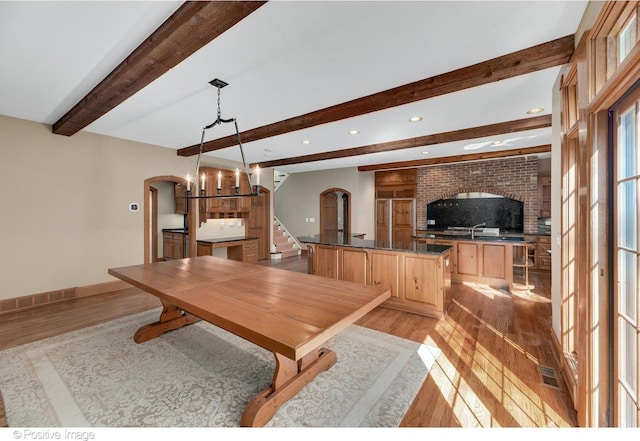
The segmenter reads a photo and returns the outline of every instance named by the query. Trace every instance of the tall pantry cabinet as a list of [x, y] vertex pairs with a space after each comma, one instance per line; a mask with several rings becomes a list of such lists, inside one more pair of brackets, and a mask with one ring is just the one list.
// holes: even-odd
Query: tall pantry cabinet
[[377, 172], [375, 176], [376, 194], [376, 240], [391, 243], [411, 243], [416, 227], [416, 203], [417, 169], [400, 170]]

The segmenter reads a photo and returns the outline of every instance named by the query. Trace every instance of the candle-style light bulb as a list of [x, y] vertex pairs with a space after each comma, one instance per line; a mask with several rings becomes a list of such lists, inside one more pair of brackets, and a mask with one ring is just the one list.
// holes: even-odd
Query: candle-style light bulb
[[205, 175], [203, 172], [201, 175], [201, 189], [205, 189]]
[[218, 172], [217, 189], [221, 189], [221, 185], [222, 173], [221, 171]]
[[259, 186], [260, 184], [260, 168], [257, 164], [256, 166], [256, 185]]
[[236, 179], [235, 183], [235, 187], [239, 187], [239, 170], [240, 169], [236, 168], [235, 173]]
[[187, 190], [191, 191], [191, 177], [189, 173], [187, 176]]

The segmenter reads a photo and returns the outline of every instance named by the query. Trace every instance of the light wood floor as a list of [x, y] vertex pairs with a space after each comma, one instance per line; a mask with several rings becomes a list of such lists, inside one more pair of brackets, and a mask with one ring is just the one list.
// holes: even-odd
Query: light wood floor
[[[387, 333], [438, 347], [441, 353], [401, 424], [410, 427], [576, 427], [576, 417], [563, 384], [559, 388], [543, 383], [540, 366], [553, 368], [559, 374], [550, 339], [551, 313], [549, 273], [530, 273], [530, 284], [535, 286], [529, 294], [518, 291], [511, 293], [486, 287], [453, 283], [453, 302], [445, 319], [438, 320], [379, 307], [361, 319], [358, 324]], [[0, 350], [154, 308], [160, 305], [157, 298], [133, 288], [115, 293], [74, 300], [25, 311], [0, 316]], [[307, 261], [305, 255], [286, 259], [259, 262], [264, 265], [302, 272], [307, 272]], [[0, 395], [0, 426], [7, 424]]]

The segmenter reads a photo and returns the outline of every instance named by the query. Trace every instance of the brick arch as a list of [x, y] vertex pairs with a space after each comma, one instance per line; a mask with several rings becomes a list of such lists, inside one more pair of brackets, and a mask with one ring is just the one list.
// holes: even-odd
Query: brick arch
[[483, 161], [472, 161], [460, 163], [436, 165], [427, 167], [418, 168], [418, 177], [416, 200], [418, 209], [416, 219], [418, 229], [426, 229], [426, 204], [460, 193], [469, 192], [486, 192], [514, 199], [524, 204], [524, 233], [531, 233], [537, 231], [537, 219], [539, 211], [539, 206], [537, 185], [538, 163], [536, 156], [526, 156]]
[[514, 193], [508, 193], [497, 189], [485, 187], [464, 187], [453, 190], [445, 192], [436, 196], [431, 199], [427, 199], [424, 203], [428, 204], [441, 199], [446, 199], [461, 193], [471, 193], [475, 192], [488, 193], [497, 195], [501, 196], [521, 202], [525, 202], [524, 198]]

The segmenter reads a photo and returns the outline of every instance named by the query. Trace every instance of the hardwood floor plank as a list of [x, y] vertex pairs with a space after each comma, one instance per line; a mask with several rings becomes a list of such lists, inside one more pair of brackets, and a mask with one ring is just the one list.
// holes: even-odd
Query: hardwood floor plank
[[[564, 384], [557, 388], [543, 384], [538, 367], [547, 366], [560, 372], [555, 360], [549, 330], [551, 326], [550, 274], [531, 272], [529, 281], [536, 287], [528, 294], [524, 290], [511, 293], [481, 285], [454, 283], [452, 291], [453, 303], [444, 319], [436, 319], [379, 307], [360, 319], [356, 324], [414, 341], [438, 347], [442, 351], [401, 423], [405, 427], [577, 427], [576, 415]], [[0, 350], [100, 323], [160, 306], [156, 297], [132, 288], [114, 293], [78, 299], [0, 316]], [[258, 264], [307, 273], [307, 258], [303, 255], [285, 259], [260, 261]], [[5, 414], [0, 397], [0, 427]]]

